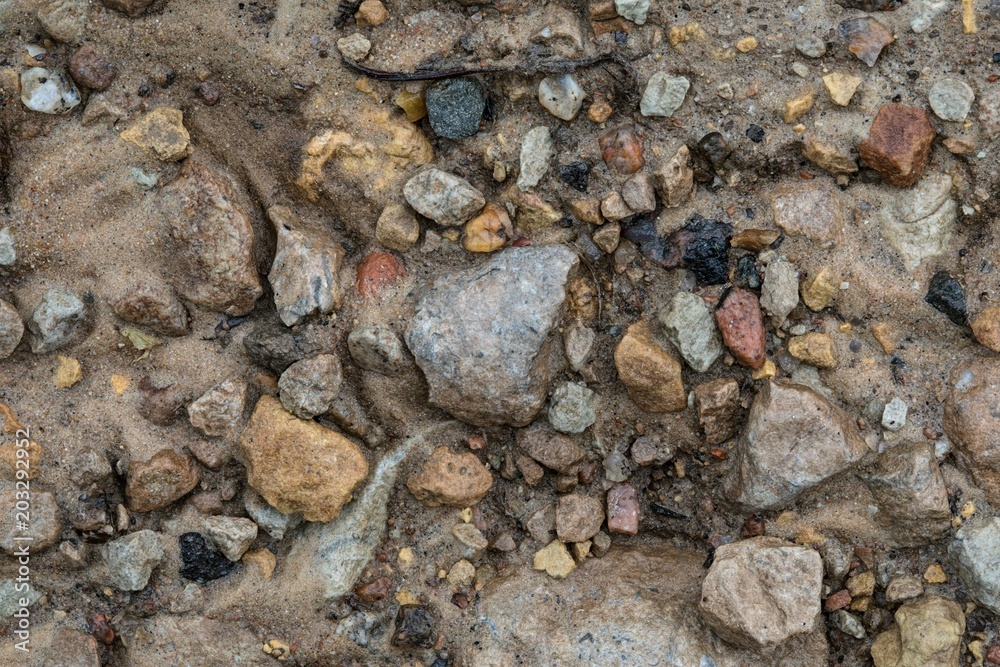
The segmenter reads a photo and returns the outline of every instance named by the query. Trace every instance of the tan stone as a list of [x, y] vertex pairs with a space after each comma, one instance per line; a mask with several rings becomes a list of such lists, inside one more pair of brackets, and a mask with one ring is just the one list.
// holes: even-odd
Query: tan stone
[[573, 493], [559, 497], [556, 507], [556, 529], [559, 540], [568, 543], [584, 542], [598, 533], [604, 521], [605, 515], [603, 507], [599, 500], [586, 496]]
[[647, 321], [643, 320], [629, 327], [614, 353], [614, 359], [619, 375], [631, 398], [642, 410], [649, 412], [678, 412], [686, 409], [687, 401], [681, 375], [681, 364], [653, 339], [651, 327]]
[[568, 576], [576, 567], [576, 563], [565, 545], [556, 539], [535, 554], [533, 561], [533, 569], [537, 571], [543, 571], [550, 576], [557, 579], [562, 579]]
[[129, 466], [126, 488], [126, 493], [129, 509], [138, 512], [146, 512], [164, 507], [179, 499], [194, 489], [200, 480], [200, 470], [192, 458], [169, 449], [161, 449], [146, 462], [132, 461]]
[[823, 77], [823, 82], [833, 102], [840, 106], [846, 107], [855, 93], [862, 81], [860, 77], [840, 72], [833, 72]]
[[390, 204], [384, 208], [376, 224], [375, 236], [377, 241], [387, 248], [399, 252], [406, 252], [419, 240], [420, 226], [414, 215], [405, 207], [399, 204]]
[[516, 221], [518, 228], [531, 231], [547, 228], [559, 222], [562, 218], [561, 212], [535, 194], [522, 192], [514, 186], [508, 192], [508, 196], [516, 208]]
[[622, 196], [619, 192], [613, 192], [602, 200], [600, 209], [603, 217], [610, 221], [618, 221], [632, 216], [636, 213], [627, 204]]
[[801, 287], [802, 301], [812, 310], [818, 312], [830, 306], [833, 302], [839, 290], [839, 281], [832, 275], [828, 269], [824, 268], [804, 282]]
[[777, 373], [776, 364], [770, 359], [765, 359], [763, 365], [752, 373], [752, 378], [754, 381], [776, 377]]
[[740, 392], [739, 383], [733, 378], [720, 378], [699, 385], [694, 389], [696, 407], [699, 421], [704, 432], [706, 443], [713, 446], [720, 444], [731, 438], [736, 434], [739, 424], [738, 416]]
[[53, 383], [57, 388], [66, 389], [70, 388], [79, 382], [83, 376], [81, 364], [77, 359], [60, 355], [57, 356], [58, 364], [54, 374]]
[[839, 194], [834, 189], [831, 181], [823, 182], [818, 180], [810, 182], [792, 182], [775, 187], [771, 195], [771, 205], [776, 225], [788, 233], [805, 236], [825, 247], [830, 247], [840, 241], [846, 218]]
[[783, 121], [788, 124], [794, 123], [811, 110], [814, 104], [814, 92], [811, 91], [801, 96], [786, 101], [783, 116]]
[[736, 44], [736, 49], [742, 53], [747, 53], [756, 49], [758, 45], [758, 40], [752, 36], [741, 38]]
[[389, 14], [384, 5], [380, 0], [364, 0], [360, 5], [358, 10], [355, 15], [357, 27], [361, 29], [371, 26], [377, 26], [385, 22], [389, 18]]
[[460, 587], [467, 587], [471, 585], [475, 577], [476, 571], [475, 567], [467, 559], [461, 559], [452, 566], [447, 575], [447, 582], [453, 586]]
[[434, 450], [429, 459], [423, 462], [418, 471], [410, 476], [407, 481], [407, 486], [416, 498], [428, 507], [447, 506], [461, 508], [469, 507], [479, 502], [489, 491], [493, 483], [493, 476], [472, 452], [456, 453], [444, 445]]
[[587, 114], [588, 119], [595, 123], [603, 123], [610, 117], [613, 112], [612, 106], [605, 99], [597, 99], [589, 108]]
[[1000, 307], [993, 306], [986, 309], [975, 318], [971, 323], [971, 327], [974, 335], [977, 341], [984, 346], [995, 352], [1000, 352]]
[[583, 199], [581, 200], [574, 200], [569, 203], [569, 207], [572, 214], [578, 219], [589, 224], [598, 225], [602, 224], [604, 221], [600, 211], [600, 201], [596, 199]]
[[870, 327], [873, 335], [886, 354], [892, 354], [898, 344], [898, 335], [893, 325], [887, 322], [881, 322], [877, 323], [873, 323]]
[[801, 336], [796, 336], [789, 339], [787, 346], [789, 353], [795, 358], [820, 368], [828, 369], [837, 367], [837, 361], [834, 343], [829, 335], [815, 332], [811, 332]]
[[910, 604], [901, 606], [895, 613], [896, 626], [877, 636], [871, 647], [871, 654], [875, 667], [954, 667], [959, 664], [962, 638], [966, 627], [965, 616], [957, 603], [939, 596], [928, 596]]
[[259, 569], [264, 580], [270, 579], [276, 566], [276, 557], [269, 549], [264, 548], [246, 552], [240, 560], [246, 565], [254, 565]]
[[498, 250], [513, 238], [513, 228], [507, 211], [503, 208], [492, 203], [487, 203], [481, 212], [465, 224], [465, 233], [462, 243], [464, 248], [471, 252], [483, 253]]
[[937, 563], [931, 563], [926, 569], [923, 575], [925, 581], [932, 584], [939, 584], [946, 583], [948, 579], [947, 575], [941, 565]]
[[160, 160], [166, 162], [176, 162], [191, 154], [194, 150], [190, 145], [190, 137], [183, 123], [183, 113], [177, 109], [161, 107], [148, 112], [137, 122], [121, 134], [122, 139], [150, 153]]
[[682, 145], [671, 159], [653, 173], [654, 180], [656, 189], [664, 206], [669, 208], [679, 206], [687, 202], [694, 191], [694, 174], [691, 164], [690, 151], [686, 145]]
[[803, 156], [821, 168], [832, 174], [846, 174], [858, 172], [858, 166], [855, 159], [832, 144], [818, 141], [811, 137], [806, 140], [803, 149]]
[[873, 595], [875, 587], [875, 577], [873, 572], [867, 571], [851, 577], [846, 581], [846, 587], [853, 598]]
[[353, 491], [368, 475], [368, 464], [360, 448], [342, 435], [315, 422], [299, 419], [284, 410], [279, 400], [271, 396], [262, 396], [257, 404], [241, 445], [247, 470], [248, 482], [270, 505], [285, 514], [302, 514], [307, 521], [327, 522], [336, 518], [345, 504], [352, 498]]

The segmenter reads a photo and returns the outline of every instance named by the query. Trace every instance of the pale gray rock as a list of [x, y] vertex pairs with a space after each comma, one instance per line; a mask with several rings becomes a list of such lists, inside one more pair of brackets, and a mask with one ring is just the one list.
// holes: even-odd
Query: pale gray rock
[[572, 370], [578, 372], [584, 368], [591, 358], [596, 337], [596, 333], [590, 328], [578, 322], [575, 322], [564, 331], [563, 338], [566, 357]]
[[281, 206], [272, 206], [268, 211], [268, 215], [276, 231], [277, 237], [276, 253], [268, 278], [273, 288], [275, 305], [281, 320], [286, 326], [294, 326], [313, 313], [330, 314], [340, 307], [341, 299], [338, 276], [344, 256], [344, 249], [336, 241], [312, 230], [307, 230], [288, 208]]
[[244, 506], [250, 516], [256, 524], [276, 540], [282, 540], [286, 532], [295, 528], [302, 522], [302, 517], [297, 514], [289, 515], [281, 512], [270, 505], [258, 494], [248, 487], [243, 496]]
[[464, 224], [483, 208], [486, 202], [481, 192], [473, 187], [464, 179], [436, 168], [429, 168], [416, 175], [404, 185], [403, 194], [410, 206], [420, 214], [444, 226], [458, 226]]
[[826, 54], [826, 44], [824, 40], [812, 34], [802, 36], [795, 41], [795, 46], [796, 50], [803, 55], [810, 58], [819, 58]]
[[690, 86], [689, 80], [682, 76], [675, 77], [663, 72], [657, 72], [650, 77], [640, 103], [640, 110], [643, 116], [669, 117], [680, 108], [683, 103]]
[[776, 328], [781, 326], [785, 321], [788, 315], [798, 304], [799, 296], [798, 271], [789, 262], [782, 260], [775, 260], [768, 264], [765, 272], [760, 301], [760, 305], [770, 316], [771, 322]]
[[[28, 582], [18, 582], [13, 579], [0, 580], [0, 619], [5, 620], [14, 616], [22, 607], [20, 603], [22, 599], [29, 601], [27, 607], [31, 607], [41, 598], [41, 594]], [[26, 590], [21, 589], [27, 584]]]
[[913, 7], [913, 15], [911, 21], [911, 29], [916, 33], [921, 33], [930, 28], [936, 17], [946, 10], [947, 10], [950, 4], [949, 0], [914, 0], [911, 6]]
[[589, 388], [573, 382], [563, 382], [553, 392], [548, 412], [549, 423], [558, 431], [572, 434], [581, 433], [596, 421], [596, 411], [601, 398]]
[[664, 329], [667, 337], [678, 350], [688, 365], [697, 372], [705, 373], [723, 353], [721, 338], [716, 325], [715, 319], [702, 298], [687, 292], [678, 292], [672, 299], [670, 305], [659, 311], [658, 318]]
[[616, 11], [622, 17], [639, 25], [643, 25], [645, 23], [651, 4], [650, 0], [615, 0]]
[[4, 227], [0, 232], [0, 265], [9, 266], [13, 264], [16, 260], [16, 250], [14, 244], [14, 239], [10, 231], [9, 227]]
[[257, 524], [247, 518], [219, 516], [209, 516], [204, 518], [201, 532], [210, 546], [220, 552], [231, 561], [239, 561], [242, 556], [250, 547], [257, 536], [258, 528]]
[[326, 413], [337, 398], [343, 378], [340, 360], [336, 355], [323, 354], [296, 362], [283, 372], [279, 379], [279, 398], [286, 409], [302, 419], [311, 419], [318, 415]]
[[548, 127], [543, 126], [533, 128], [526, 133], [522, 142], [520, 157], [520, 174], [517, 181], [517, 187], [522, 190], [527, 190], [536, 186], [548, 170], [554, 150], [551, 134]]
[[81, 100], [80, 92], [67, 74], [63, 71], [46, 69], [41, 67], [32, 67], [21, 73], [21, 100], [24, 106], [33, 111], [49, 114], [64, 114], [79, 105]]
[[[574, 119], [582, 107], [585, 93], [571, 73], [553, 76], [546, 77], [539, 83], [538, 96], [540, 104], [552, 115], [562, 120], [569, 121]], [[523, 163], [523, 150], [522, 152], [522, 165]]]
[[20, 499], [17, 489], [12, 485], [0, 490], [0, 551], [13, 555], [25, 542], [17, 538], [30, 537], [31, 554], [38, 554], [57, 543], [62, 526], [59, 509], [54, 494], [46, 491], [38, 491], [36, 487], [32, 486], [29, 511], [31, 519], [26, 530], [22, 530], [18, 521], [16, 505]]
[[926, 259], [938, 256], [945, 252], [957, 219], [957, 204], [951, 197], [951, 177], [943, 173], [930, 173], [925, 175], [915, 187], [906, 191], [894, 191], [894, 196], [882, 209], [878, 217], [881, 223], [882, 233], [886, 240], [900, 255], [907, 270], [912, 272]]
[[510, 248], [496, 254], [479, 266], [436, 278], [425, 291], [410, 322], [404, 339], [428, 381], [430, 402], [475, 425], [504, 424], [523, 426], [532, 421], [546, 399], [548, 380], [547, 354], [550, 334], [558, 323], [566, 295], [565, 287], [570, 274], [579, 261], [575, 253], [562, 246], [552, 245], [536, 247]]
[[901, 444], [886, 451], [879, 456], [865, 480], [872, 492], [879, 511], [875, 518], [902, 546], [919, 546], [937, 541], [946, 535], [950, 529], [951, 515], [945, 483], [931, 444], [923, 442]]
[[208, 391], [188, 406], [188, 413], [191, 424], [203, 434], [209, 436], [222, 436], [230, 434], [243, 420], [249, 393], [248, 385], [241, 380], [231, 379]]
[[937, 82], [932, 88], [928, 96], [929, 104], [936, 115], [943, 120], [957, 122], [964, 121], [968, 115], [975, 97], [974, 91], [966, 82], [955, 78], [946, 78]]
[[103, 551], [111, 579], [112, 586], [123, 591], [138, 591], [145, 588], [153, 571], [165, 557], [160, 535], [152, 530], [142, 530], [108, 543]]
[[363, 369], [389, 376], [397, 375], [404, 370], [408, 362], [403, 345], [399, 338], [387, 325], [370, 325], [352, 330], [348, 337], [348, 348], [352, 358], [357, 365]]
[[898, 397], [894, 397], [884, 408], [881, 421], [883, 428], [892, 431], [897, 431], [905, 427], [908, 408], [906, 403]]
[[1000, 516], [974, 520], [964, 525], [956, 534], [949, 547], [949, 555], [957, 567], [962, 580], [975, 601], [996, 613], [1000, 613]]
[[27, 325], [32, 334], [31, 349], [36, 354], [44, 354], [64, 346], [70, 339], [85, 316], [85, 305], [75, 294], [61, 288], [56, 288], [45, 293], [33, 313]]
[[6, 301], [0, 299], [0, 360], [5, 359], [12, 354], [23, 337], [24, 329], [24, 325], [16, 308]]

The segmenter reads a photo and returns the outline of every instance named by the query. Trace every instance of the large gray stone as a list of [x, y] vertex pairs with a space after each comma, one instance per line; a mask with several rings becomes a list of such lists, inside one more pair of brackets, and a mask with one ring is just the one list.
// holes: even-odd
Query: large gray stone
[[0, 580], [0, 619], [5, 620], [11, 617], [21, 609], [21, 599], [27, 600], [29, 607], [34, 604], [41, 598], [41, 594], [31, 586], [30, 582], [18, 582], [13, 579]]
[[689, 366], [699, 373], [705, 373], [724, 352], [715, 319], [702, 298], [687, 292], [677, 292], [669, 305], [659, 311], [658, 318], [665, 330], [667, 338], [673, 343]]
[[407, 365], [408, 359], [400, 339], [392, 329], [385, 325], [378, 324], [356, 328], [349, 333], [347, 341], [350, 354], [355, 363], [363, 369], [389, 376], [395, 376], [402, 372]]
[[776, 509], [787, 506], [802, 493], [856, 464], [869, 450], [851, 417], [810, 388], [801, 385], [783, 384], [768, 381], [754, 400], [744, 431], [737, 444], [733, 471], [727, 483], [730, 496], [743, 505], [757, 509]]
[[573, 252], [562, 246], [511, 248], [495, 255], [480, 266], [437, 278], [427, 289], [418, 304], [405, 336], [406, 342], [428, 381], [430, 402], [459, 418], [477, 425], [504, 424], [522, 426], [530, 423], [545, 401], [548, 378], [547, 354], [551, 332], [557, 325], [566, 295], [566, 281], [579, 260]]
[[343, 379], [341, 364], [337, 355], [323, 354], [296, 362], [283, 372], [279, 379], [280, 400], [285, 408], [302, 419], [310, 419], [328, 411], [336, 399]]
[[43, 550], [56, 544], [62, 527], [59, 508], [52, 492], [40, 491], [33, 487], [30, 499], [29, 516], [30, 520], [25, 530], [19, 524], [19, 512], [16, 506], [21, 497], [20, 491], [13, 486], [9, 486], [0, 492], [0, 551], [15, 555], [25, 542], [17, 538], [30, 537], [31, 554], [40, 554]]
[[945, 536], [949, 532], [951, 516], [946, 488], [932, 445], [924, 442], [902, 444], [886, 451], [878, 459], [866, 480], [875, 497], [879, 510], [878, 519], [902, 546], [917, 546], [933, 542]]
[[1000, 613], [1000, 517], [991, 517], [968, 523], [959, 530], [949, 547], [949, 554], [957, 567], [962, 580], [975, 601], [996, 613]]
[[144, 589], [154, 569], [163, 560], [164, 556], [160, 535], [152, 530], [141, 530], [109, 543], [106, 545], [104, 554], [113, 586], [123, 591], [138, 591]]
[[327, 314], [338, 309], [342, 300], [337, 277], [344, 257], [344, 250], [336, 241], [319, 233], [306, 229], [298, 218], [285, 206], [272, 206], [267, 213], [277, 233], [277, 249], [268, 279], [274, 291], [274, 300], [280, 319], [288, 326], [294, 326], [312, 313]]
[[85, 316], [85, 305], [75, 294], [61, 288], [56, 288], [45, 293], [28, 321], [28, 328], [34, 336], [31, 343], [32, 353], [43, 354], [58, 349], [67, 343]]
[[771, 537], [758, 537], [720, 546], [716, 549], [713, 562], [703, 582], [699, 607], [707, 625], [723, 638], [738, 646], [768, 655], [796, 635], [807, 634], [823, 624], [820, 619], [820, 599], [823, 583], [823, 565], [821, 557], [815, 550], [799, 546]]
[[[492, 579], [481, 594], [476, 623], [450, 627], [448, 633], [469, 632], [469, 640], [459, 643], [463, 664], [473, 667], [497, 667], [517, 664], [568, 667], [657, 664], [684, 667], [745, 667], [752, 666], [813, 667], [827, 664], [827, 646], [821, 622], [813, 632], [791, 639], [765, 663], [760, 656], [722, 641], [706, 627], [696, 609], [701, 596], [704, 554], [660, 542], [637, 546], [613, 548], [600, 559], [587, 559], [578, 572], [558, 581], [526, 568], [514, 568], [511, 573]], [[819, 611], [818, 589], [814, 607]]]

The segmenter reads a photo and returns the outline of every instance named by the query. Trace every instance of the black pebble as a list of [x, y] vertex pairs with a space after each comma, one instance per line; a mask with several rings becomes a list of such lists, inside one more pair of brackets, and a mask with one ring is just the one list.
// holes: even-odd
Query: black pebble
[[569, 164], [560, 166], [558, 169], [560, 179], [569, 186], [579, 191], [584, 192], [588, 189], [589, 175], [591, 168], [586, 162], [579, 161]]
[[761, 272], [760, 266], [753, 255], [748, 254], [740, 257], [737, 263], [735, 279], [734, 280], [735, 284], [743, 288], [758, 291], [762, 285]]
[[181, 558], [184, 564], [180, 569], [179, 574], [184, 578], [200, 584], [226, 576], [234, 569], [236, 564], [228, 559], [220, 553], [210, 548], [201, 534], [196, 532], [189, 532], [180, 536], [179, 541]]
[[695, 215], [678, 233], [678, 244], [682, 249], [683, 265], [694, 273], [699, 283], [706, 284], [722, 284], [728, 280], [728, 254], [729, 240], [733, 232], [732, 227], [722, 222]]
[[717, 132], [710, 132], [702, 137], [698, 143], [698, 147], [708, 161], [716, 171], [722, 167], [732, 154], [732, 150], [721, 133]]
[[765, 132], [762, 127], [755, 124], [751, 124], [746, 131], [746, 135], [753, 143], [760, 143], [764, 140]]
[[855, 339], [849, 343], [849, 348], [852, 353], [859, 353], [862, 349], [862, 344], [859, 340]]
[[928, 304], [944, 314], [955, 324], [959, 326], [965, 326], [967, 319], [966, 303], [964, 291], [960, 283], [946, 271], [939, 271], [932, 277], [925, 300]]
[[459, 140], [475, 135], [479, 129], [479, 125], [486, 107], [486, 96], [482, 84], [476, 79], [467, 77], [441, 81], [427, 88], [425, 95], [425, 102], [431, 127], [438, 136], [454, 140]]
[[403, 605], [399, 608], [396, 618], [396, 630], [392, 639], [392, 645], [401, 646], [416, 648], [430, 648], [434, 646], [434, 625], [432, 617], [426, 609], [418, 605]]

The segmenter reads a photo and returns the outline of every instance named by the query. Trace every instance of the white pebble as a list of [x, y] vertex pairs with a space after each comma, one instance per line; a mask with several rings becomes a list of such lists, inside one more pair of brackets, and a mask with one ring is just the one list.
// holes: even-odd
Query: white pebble
[[572, 75], [566, 74], [564, 75], [544, 78], [539, 85], [538, 98], [541, 105], [555, 117], [568, 121], [576, 117], [583, 105], [584, 92]]
[[520, 155], [521, 170], [516, 186], [523, 191], [536, 186], [548, 170], [553, 152], [553, 144], [549, 129], [544, 126], [539, 126], [528, 131], [523, 140]]
[[888, 430], [893, 431], [897, 431], [905, 426], [908, 409], [906, 403], [896, 396], [884, 408], [882, 419], [882, 426]]
[[683, 76], [675, 77], [663, 72], [657, 72], [649, 80], [640, 104], [640, 110], [643, 116], [654, 116], [669, 117], [680, 108], [683, 103], [690, 86], [689, 80]]
[[27, 70], [21, 74], [21, 101], [29, 110], [50, 114], [62, 114], [77, 106], [81, 100], [79, 91], [70, 79], [64, 73], [52, 71], [41, 67], [35, 67]]

